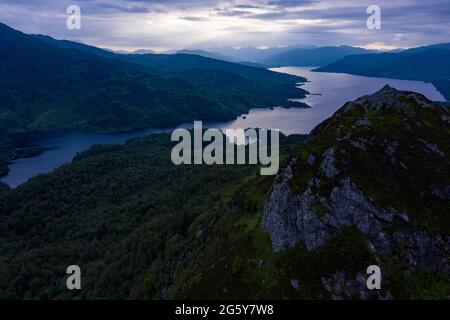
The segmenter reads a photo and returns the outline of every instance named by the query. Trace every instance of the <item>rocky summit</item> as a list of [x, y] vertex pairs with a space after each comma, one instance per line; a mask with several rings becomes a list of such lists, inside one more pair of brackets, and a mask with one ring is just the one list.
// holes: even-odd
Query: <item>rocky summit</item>
[[361, 273], [349, 274], [342, 270], [322, 279], [322, 285], [332, 298], [402, 298], [395, 295], [396, 287], [411, 285], [406, 279], [425, 273], [435, 275], [448, 275], [450, 268], [450, 171], [450, 112], [447, 107], [436, 104], [418, 93], [400, 91], [387, 86], [377, 92], [347, 103], [330, 118], [314, 129], [297, 155], [276, 179], [264, 209], [263, 227], [269, 234], [274, 252], [278, 252], [297, 247], [303, 247], [310, 251], [318, 250], [337, 236], [344, 234], [350, 228], [355, 228], [363, 237], [372, 262], [380, 266], [386, 286], [375, 293], [369, 292]]

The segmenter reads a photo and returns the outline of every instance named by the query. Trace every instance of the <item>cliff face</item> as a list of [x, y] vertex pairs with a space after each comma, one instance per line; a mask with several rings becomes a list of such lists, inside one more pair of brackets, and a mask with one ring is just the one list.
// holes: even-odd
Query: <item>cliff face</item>
[[[272, 189], [264, 210], [263, 226], [271, 238], [273, 250], [278, 251], [297, 246], [303, 246], [310, 251], [318, 249], [350, 227], [355, 227], [366, 237], [368, 250], [387, 277], [397, 271], [413, 274], [422, 270], [439, 273], [449, 273], [450, 223], [449, 201], [450, 197], [450, 163], [448, 156], [450, 149], [450, 114], [448, 109], [434, 104], [420, 94], [399, 91], [387, 86], [371, 96], [365, 96], [347, 104], [314, 130], [298, 155], [278, 178]], [[369, 297], [361, 274], [351, 275], [349, 281], [343, 272], [338, 271], [330, 278], [321, 280], [324, 288], [335, 298], [356, 296], [360, 298]], [[378, 293], [378, 298], [391, 297], [390, 292]]]

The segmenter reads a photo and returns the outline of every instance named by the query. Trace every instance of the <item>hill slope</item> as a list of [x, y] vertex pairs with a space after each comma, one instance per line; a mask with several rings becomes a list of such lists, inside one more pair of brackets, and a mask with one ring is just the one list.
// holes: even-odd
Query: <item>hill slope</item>
[[[433, 104], [421, 95], [386, 88], [374, 95], [365, 97], [346, 105], [312, 132], [306, 143], [301, 136], [281, 139], [282, 164], [287, 168], [277, 179], [259, 176], [256, 166], [173, 166], [170, 160], [171, 143], [169, 135], [157, 135], [131, 141], [125, 145], [95, 147], [81, 154], [71, 163], [50, 174], [38, 176], [14, 190], [0, 188], [0, 298], [175, 298], [301, 298], [305, 299], [352, 298], [393, 298], [404, 299], [425, 298], [446, 299], [450, 291], [447, 255], [450, 238], [448, 204], [450, 183], [449, 162], [450, 115], [447, 109]], [[65, 289], [65, 267], [76, 262], [83, 268], [83, 288], [82, 292], [71, 292]], [[366, 267], [373, 264], [380, 265], [383, 277], [382, 292], [368, 292], [365, 288]]]
[[275, 73], [271, 71], [189, 55], [170, 57], [147, 55], [119, 55], [101, 49], [67, 41], [58, 41], [47, 37], [27, 36], [0, 23], [0, 89], [2, 93], [0, 100], [0, 132], [8, 132], [65, 129], [82, 129], [102, 131], [123, 131], [155, 126], [169, 126], [196, 119], [211, 120], [229, 120], [253, 107], [264, 107], [287, 104], [290, 97], [304, 95], [304, 91], [296, 89], [296, 83], [305, 79]]
[[382, 77], [426, 81], [433, 83], [440, 92], [449, 100], [450, 98], [450, 51], [447, 44], [438, 45], [411, 49], [398, 53], [384, 53], [378, 54], [356, 55], [349, 56], [328, 65], [319, 68], [314, 71], [347, 73], [366, 76]]
[[[431, 283], [446, 274], [446, 280], [440, 284], [444, 298], [450, 291], [448, 273], [450, 269], [448, 258], [450, 247], [450, 218], [448, 207], [450, 196], [450, 144], [450, 113], [447, 108], [435, 105], [420, 94], [398, 91], [387, 86], [373, 95], [364, 97], [347, 104], [329, 119], [314, 129], [301, 151], [274, 186], [265, 210], [263, 225], [271, 237], [274, 250], [281, 251], [291, 248], [305, 247], [309, 251], [319, 250], [335, 237], [347, 233], [350, 227], [361, 236], [375, 264], [380, 266], [385, 278], [384, 291], [376, 294], [404, 298], [407, 292], [400, 290], [398, 281], [405, 281], [405, 290], [416, 296], [413, 286], [422, 287], [423, 272], [428, 273]], [[321, 279], [329, 294], [345, 298], [366, 298], [369, 294], [364, 281], [360, 281], [365, 270], [346, 269], [344, 265]], [[299, 267], [298, 275], [301, 284], [308, 277]], [[411, 276], [403, 274], [407, 269]]]
[[349, 55], [369, 53], [372, 52], [362, 48], [345, 46], [334, 47], [331, 46], [327, 47], [323, 47], [308, 49], [301, 48], [297, 49], [292, 49], [288, 51], [280, 53], [263, 60], [264, 64], [272, 67], [295, 66], [322, 66], [330, 63]]

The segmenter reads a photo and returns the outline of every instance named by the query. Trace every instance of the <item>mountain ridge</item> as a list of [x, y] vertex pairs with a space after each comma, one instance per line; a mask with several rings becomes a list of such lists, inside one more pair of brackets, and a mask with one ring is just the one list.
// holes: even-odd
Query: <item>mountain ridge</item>
[[1, 98], [0, 131], [5, 132], [65, 129], [78, 129], [104, 131], [126, 131], [155, 126], [170, 126], [197, 119], [221, 121], [230, 120], [254, 107], [270, 107], [276, 105], [292, 106], [288, 99], [304, 96], [304, 91], [295, 87], [303, 78], [281, 74], [260, 68], [255, 68], [192, 55], [178, 55], [170, 56], [145, 54], [119, 55], [105, 50], [75, 42], [56, 40], [49, 37], [27, 35], [0, 24], [1, 58], [0, 72], [3, 76], [0, 84], [3, 94]]
[[360, 55], [350, 55], [332, 63], [318, 68], [313, 71], [328, 72], [347, 73], [365, 76], [381, 77], [431, 82], [443, 95], [448, 101], [450, 98], [450, 51], [450, 44], [439, 44], [406, 50], [398, 53], [387, 53]]
[[[262, 225], [271, 237], [273, 250], [281, 251], [303, 245], [309, 251], [317, 250], [327, 244], [329, 240], [344, 233], [355, 226], [364, 238], [373, 261], [389, 274], [400, 272], [405, 268], [414, 275], [424, 270], [440, 274], [448, 273], [450, 266], [447, 257], [450, 251], [450, 228], [447, 204], [450, 199], [449, 146], [446, 141], [450, 136], [450, 111], [446, 108], [435, 104], [421, 94], [396, 90], [388, 85], [379, 91], [346, 104], [311, 132], [305, 145], [273, 186], [265, 208]], [[371, 295], [361, 277], [364, 273], [350, 274], [344, 270], [338, 270], [321, 280], [330, 295], [338, 299], [356, 297], [366, 299]], [[387, 289], [376, 293], [379, 299], [399, 296]]]
[[339, 46], [330, 46], [307, 49], [292, 49], [270, 57], [262, 61], [265, 64], [273, 67], [294, 66], [320, 66], [328, 64], [349, 55], [358, 54], [363, 54], [372, 53], [373, 51], [364, 49], [362, 48], [343, 45]]

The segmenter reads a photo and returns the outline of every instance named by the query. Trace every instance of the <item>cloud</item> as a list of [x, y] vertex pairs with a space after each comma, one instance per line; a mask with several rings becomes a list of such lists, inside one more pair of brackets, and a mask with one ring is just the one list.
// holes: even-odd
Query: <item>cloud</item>
[[135, 5], [119, 5], [108, 3], [99, 3], [99, 8], [106, 10], [104, 11], [110, 10], [114, 12], [138, 13], [144, 13], [151, 12], [149, 8], [145, 6]]
[[[198, 46], [284, 46], [296, 44], [331, 45], [346, 44], [364, 46], [379, 44], [384, 46], [407, 47], [439, 42], [448, 42], [450, 38], [450, 7], [447, 0], [429, 0], [425, 3], [418, 0], [376, 0], [382, 11], [382, 29], [370, 31], [366, 27], [367, 14], [366, 9], [373, 1], [369, 0], [208, 0], [9, 0], [0, 0], [0, 19], [13, 27], [28, 33], [48, 34], [57, 38], [76, 39], [95, 45], [119, 49], [156, 48], [180, 48]], [[78, 4], [82, 11], [82, 30], [69, 30], [65, 27], [66, 9], [69, 4]]]

